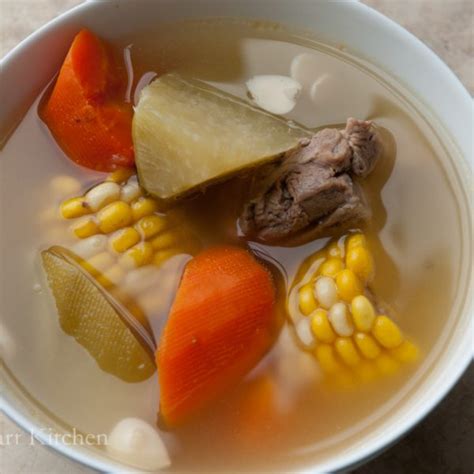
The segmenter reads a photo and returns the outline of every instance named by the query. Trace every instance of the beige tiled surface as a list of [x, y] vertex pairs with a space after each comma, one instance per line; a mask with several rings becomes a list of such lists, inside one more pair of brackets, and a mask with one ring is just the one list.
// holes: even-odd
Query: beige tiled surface
[[[357, 470], [357, 474], [376, 474], [408, 473], [424, 474], [451, 473], [468, 474], [474, 472], [474, 366], [472, 366], [460, 382], [442, 404], [403, 440], [378, 458]], [[474, 3], [469, 0], [366, 0], [364, 1], [404, 26], [430, 46], [455, 72], [471, 93], [474, 93], [473, 14]], [[93, 473], [88, 469], [78, 465], [37, 444], [32, 444], [30, 437], [3, 416], [0, 420], [0, 474], [68, 474]], [[0, 57], [2, 57], [20, 41], [37, 28], [58, 14], [78, 4], [82, 0], [0, 0]]]

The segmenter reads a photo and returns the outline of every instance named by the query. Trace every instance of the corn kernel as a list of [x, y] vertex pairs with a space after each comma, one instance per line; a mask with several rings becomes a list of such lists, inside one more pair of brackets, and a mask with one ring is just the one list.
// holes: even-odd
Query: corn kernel
[[347, 253], [346, 258], [346, 265], [348, 269], [352, 270], [359, 279], [365, 284], [373, 280], [374, 274], [374, 265], [372, 256], [368, 250], [364, 247], [359, 246], [350, 249]]
[[142, 218], [135, 224], [135, 228], [141, 235], [145, 240], [149, 239], [155, 236], [159, 233], [165, 228], [167, 224], [165, 218], [157, 215], [150, 215]]
[[411, 342], [406, 340], [400, 346], [390, 350], [391, 356], [392, 354], [397, 361], [404, 363], [412, 363], [416, 361], [419, 357], [419, 351], [418, 347]]
[[152, 214], [157, 211], [158, 206], [156, 201], [154, 199], [145, 197], [140, 197], [138, 200], [134, 201], [131, 205], [133, 215], [133, 219], [135, 222], [144, 217]]
[[347, 252], [352, 249], [358, 247], [367, 247], [367, 241], [364, 235], [360, 233], [356, 233], [349, 236], [346, 240], [346, 252]]
[[140, 267], [147, 264], [151, 262], [153, 257], [153, 248], [149, 242], [141, 242], [132, 247], [126, 251], [120, 260], [121, 263], [124, 267], [129, 268]]
[[355, 366], [359, 363], [361, 359], [354, 344], [350, 338], [344, 337], [338, 337], [335, 343], [335, 348], [338, 354], [345, 364], [351, 367]]
[[132, 212], [130, 206], [122, 201], [118, 201], [108, 205], [99, 211], [97, 215], [100, 229], [104, 234], [109, 234], [129, 225], [132, 221]]
[[333, 278], [342, 270], [344, 269], [344, 265], [343, 261], [339, 258], [333, 258], [333, 257], [328, 259], [320, 266], [319, 271], [320, 275], [327, 276]]
[[72, 246], [71, 250], [82, 259], [90, 259], [95, 255], [101, 252], [106, 251], [107, 245], [107, 237], [102, 234], [98, 234], [93, 236], [79, 241]]
[[346, 304], [342, 302], [338, 302], [331, 307], [328, 314], [328, 318], [333, 328], [338, 335], [347, 337], [352, 335], [354, 330], [353, 325], [350, 318]]
[[377, 376], [377, 371], [376, 367], [372, 361], [362, 360], [361, 363], [354, 367], [354, 371], [359, 380], [363, 382], [369, 382], [374, 380]]
[[152, 239], [151, 242], [152, 245], [155, 250], [159, 250], [167, 248], [176, 245], [178, 238], [175, 232], [165, 232]]
[[343, 258], [343, 251], [342, 251], [340, 246], [339, 246], [338, 242], [332, 242], [327, 248], [327, 254], [329, 257], [341, 259]]
[[326, 344], [319, 344], [315, 350], [315, 354], [318, 361], [322, 370], [327, 373], [334, 373], [339, 371], [343, 369], [342, 365], [341, 365], [336, 356], [333, 346]]
[[119, 200], [120, 194], [120, 187], [117, 183], [109, 182], [102, 182], [91, 189], [86, 193], [85, 198], [86, 202], [90, 208], [93, 212], [97, 212], [108, 204]]
[[313, 313], [311, 321], [311, 328], [316, 338], [320, 341], [326, 343], [331, 343], [335, 340], [336, 336], [327, 317], [327, 313], [324, 309], [320, 308]]
[[338, 390], [353, 390], [357, 386], [356, 379], [354, 375], [353, 370], [348, 370], [344, 368], [333, 375], [332, 381]]
[[153, 264], [157, 266], [161, 266], [164, 262], [168, 260], [174, 256], [179, 254], [183, 254], [186, 253], [179, 249], [167, 249], [165, 250], [157, 251], [153, 257]]
[[87, 260], [81, 261], [81, 266], [86, 270], [93, 276], [98, 276], [114, 264], [114, 260], [111, 254], [107, 252], [102, 252]]
[[299, 290], [299, 307], [302, 313], [307, 316], [313, 312], [317, 307], [317, 303], [314, 296], [312, 284], [307, 284]]
[[53, 177], [50, 184], [55, 198], [59, 199], [79, 193], [81, 186], [80, 182], [76, 178], [69, 176], [63, 175]]
[[392, 357], [386, 353], [382, 353], [379, 357], [374, 360], [374, 362], [379, 372], [383, 375], [392, 375], [398, 370], [399, 366], [398, 362]]
[[353, 298], [363, 293], [363, 288], [362, 284], [355, 274], [350, 269], [345, 269], [338, 273], [336, 277], [336, 283], [339, 295], [344, 301], [351, 302]]
[[140, 235], [137, 230], [132, 227], [126, 227], [113, 234], [110, 238], [110, 245], [113, 250], [119, 253], [123, 253], [124, 252], [138, 243], [141, 239]]
[[314, 285], [315, 295], [320, 305], [326, 309], [330, 308], [336, 303], [337, 299], [337, 288], [335, 283], [333, 279], [329, 277], [324, 276], [320, 276], [316, 281]]
[[83, 197], [77, 197], [66, 200], [62, 203], [60, 207], [60, 211], [63, 218], [70, 219], [80, 217], [91, 213], [91, 210]]
[[373, 325], [375, 318], [375, 311], [372, 304], [366, 296], [362, 295], [358, 295], [352, 300], [351, 307], [352, 314], [354, 323], [356, 327], [359, 331], [369, 332]]
[[130, 203], [141, 197], [143, 194], [142, 189], [139, 184], [135, 176], [131, 177], [127, 183], [122, 186], [120, 195], [120, 199], [128, 203]]
[[125, 168], [121, 168], [114, 171], [107, 177], [106, 181], [120, 184], [128, 180], [134, 173], [135, 172], [131, 169]]
[[113, 285], [117, 285], [125, 277], [125, 273], [121, 266], [117, 264], [115, 264], [104, 272], [103, 272], [101, 276], [107, 280]]
[[374, 359], [378, 357], [381, 353], [381, 349], [377, 343], [373, 338], [373, 337], [367, 334], [359, 332], [355, 334], [354, 339], [357, 346], [359, 350], [364, 357], [368, 359]]
[[97, 223], [93, 217], [88, 217], [84, 216], [72, 226], [72, 231], [77, 238], [84, 239], [90, 237], [99, 233], [100, 231], [99, 227]]
[[403, 338], [400, 330], [396, 324], [391, 319], [384, 315], [379, 315], [375, 320], [373, 328], [372, 333], [379, 343], [384, 347], [388, 349], [392, 349], [397, 347], [403, 342]]

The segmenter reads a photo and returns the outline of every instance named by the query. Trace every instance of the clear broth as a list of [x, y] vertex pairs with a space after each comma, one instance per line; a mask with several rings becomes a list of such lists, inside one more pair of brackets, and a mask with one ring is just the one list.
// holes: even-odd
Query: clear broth
[[[432, 350], [448, 325], [461, 267], [461, 223], [456, 198], [443, 164], [450, 159], [438, 136], [396, 88], [381, 79], [374, 69], [341, 49], [295, 38], [280, 28], [234, 21], [186, 23], [168, 26], [122, 39], [114, 45], [124, 53], [131, 76], [128, 92], [131, 101], [151, 76], [172, 70], [207, 81], [245, 99], [245, 80], [256, 74], [289, 74], [292, 59], [302, 53], [312, 53], [317, 61], [316, 78], [326, 73], [333, 77], [322, 86], [318, 100], [313, 102], [306, 89], [288, 118], [313, 128], [344, 123], [348, 116], [375, 120], [384, 131], [389, 146], [385, 157], [364, 185], [375, 214], [367, 230], [375, 257], [377, 273], [374, 291], [395, 308], [401, 329], [419, 344], [425, 356]], [[38, 100], [31, 108], [2, 151], [0, 182], [2, 237], [1, 309], [3, 330], [12, 338], [11, 350], [3, 354], [6, 365], [31, 396], [63, 423], [85, 433], [106, 433], [123, 417], [136, 416], [155, 424], [158, 396], [156, 377], [139, 384], [127, 384], [103, 372], [83, 348], [60, 330], [54, 308], [36, 269], [38, 251], [52, 244], [71, 244], [53, 211], [60, 203], [51, 190], [50, 181], [59, 174], [77, 177], [85, 190], [104, 176], [78, 167], [65, 158], [38, 117]], [[348, 392], [330, 390], [317, 374], [310, 382], [294, 385], [288, 403], [258, 431], [258, 438], [249, 443], [237, 444], [233, 430], [239, 389], [218, 402], [197, 421], [175, 433], [163, 434], [172, 454], [172, 471], [288, 471], [349, 442], [353, 436], [380, 420], [406, 384], [416, 376], [417, 367], [404, 369], [394, 376]], [[242, 183], [237, 180], [211, 189], [206, 194], [172, 211], [186, 220], [206, 244], [238, 241], [235, 222], [244, 194]], [[273, 247], [250, 243], [278, 262], [290, 284], [301, 262], [327, 242], [323, 239], [294, 247]], [[279, 361], [279, 344], [245, 381], [244, 385]], [[294, 382], [279, 379], [281, 391]], [[295, 345], [285, 334], [286, 344]]]

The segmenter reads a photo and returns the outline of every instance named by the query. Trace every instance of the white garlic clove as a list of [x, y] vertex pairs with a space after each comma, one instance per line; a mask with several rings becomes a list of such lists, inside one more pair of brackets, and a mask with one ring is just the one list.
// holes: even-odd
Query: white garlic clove
[[135, 467], [148, 470], [155, 470], [169, 466], [171, 463], [168, 452], [158, 432], [150, 425], [142, 419], [130, 417], [123, 419], [117, 423], [108, 436], [107, 449], [110, 454], [115, 458], [120, 461]]
[[260, 75], [253, 77], [246, 82], [247, 89], [257, 105], [270, 113], [282, 115], [288, 113], [295, 107], [297, 98], [302, 88], [301, 84], [290, 77], [277, 75]]

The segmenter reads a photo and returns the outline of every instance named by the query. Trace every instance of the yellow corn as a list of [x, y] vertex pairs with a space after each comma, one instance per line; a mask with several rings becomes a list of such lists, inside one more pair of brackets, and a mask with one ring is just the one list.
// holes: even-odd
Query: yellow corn
[[125, 252], [123, 256], [120, 260], [122, 265], [127, 268], [140, 267], [147, 264], [152, 262], [153, 256], [153, 248], [149, 242], [141, 242], [132, 247]]
[[418, 347], [409, 341], [404, 341], [402, 344], [394, 349], [391, 349], [390, 352], [393, 357], [400, 362], [405, 363], [413, 363], [418, 359], [419, 355], [419, 351]]
[[152, 245], [155, 250], [159, 250], [171, 247], [177, 244], [178, 238], [175, 232], [164, 232], [154, 238], [150, 241]]
[[357, 377], [363, 382], [370, 382], [374, 380], [377, 376], [377, 371], [376, 367], [372, 361], [362, 360], [361, 363], [354, 367], [354, 371]]
[[333, 242], [328, 245], [327, 250], [327, 254], [329, 257], [341, 259], [343, 258], [343, 251], [342, 251], [340, 246], [339, 246], [338, 242]]
[[137, 230], [132, 227], [126, 227], [116, 232], [116, 233], [111, 236], [110, 240], [110, 244], [113, 250], [119, 253], [123, 253], [124, 252], [142, 240]]
[[110, 287], [118, 284], [124, 277], [125, 273], [120, 265], [116, 264], [95, 278], [104, 288], [110, 288]]
[[351, 309], [354, 323], [356, 327], [359, 331], [369, 332], [373, 325], [375, 318], [375, 311], [372, 304], [367, 297], [363, 295], [359, 295], [352, 299], [351, 305]]
[[398, 370], [399, 366], [398, 362], [392, 357], [386, 353], [382, 353], [379, 357], [374, 360], [374, 362], [379, 372], [383, 375], [392, 375]]
[[107, 235], [131, 224], [132, 220], [132, 211], [129, 205], [122, 201], [118, 201], [108, 205], [99, 211], [97, 215], [100, 230]]
[[152, 214], [157, 211], [158, 206], [156, 201], [154, 199], [145, 197], [141, 197], [135, 201], [131, 204], [133, 219], [135, 222], [144, 217]]
[[[353, 387], [356, 382], [367, 382], [381, 375], [392, 374], [397, 371], [401, 363], [415, 362], [419, 356], [418, 347], [404, 338], [397, 324], [385, 315], [377, 315], [374, 302], [365, 295], [370, 293], [368, 286], [374, 277], [375, 267], [366, 238], [363, 234], [357, 233], [332, 242], [309, 257], [299, 271], [300, 281], [312, 281], [292, 291], [297, 291], [299, 310], [311, 319], [298, 320], [310, 324], [311, 332], [317, 344], [315, 349], [305, 348], [312, 350], [322, 370], [330, 374], [327, 379], [341, 389]], [[294, 325], [300, 316], [300, 312], [290, 315]]]
[[400, 330], [398, 327], [391, 319], [384, 315], [379, 315], [375, 320], [373, 328], [372, 333], [378, 342], [384, 347], [388, 349], [392, 349], [397, 347], [403, 342], [403, 338]]
[[363, 293], [363, 288], [362, 284], [353, 271], [346, 269], [339, 272], [336, 277], [336, 283], [339, 295], [342, 299], [348, 302], [351, 302], [353, 298]]
[[356, 348], [351, 338], [345, 337], [337, 337], [335, 344], [335, 348], [338, 354], [345, 364], [351, 367], [356, 366], [361, 360]]
[[141, 218], [135, 225], [135, 229], [139, 232], [142, 237], [147, 240], [155, 236], [163, 230], [167, 225], [166, 221], [163, 217], [156, 215], [150, 215]]
[[317, 308], [317, 304], [316, 300], [314, 296], [313, 288], [312, 284], [307, 284], [301, 288], [299, 292], [299, 307], [302, 313], [307, 316], [313, 312]]
[[351, 248], [347, 253], [346, 258], [346, 265], [348, 269], [352, 270], [359, 279], [365, 284], [372, 281], [374, 276], [374, 266], [373, 259], [370, 253], [367, 248], [360, 246]]
[[332, 328], [328, 318], [327, 313], [324, 309], [320, 308], [313, 313], [311, 321], [311, 328], [314, 335], [320, 342], [330, 343], [334, 342], [336, 336]]
[[336, 356], [336, 354], [332, 345], [325, 344], [321, 344], [316, 347], [315, 352], [316, 357], [320, 365], [322, 370], [327, 373], [334, 373], [343, 369], [342, 365], [341, 365]]
[[333, 278], [342, 270], [344, 269], [344, 265], [343, 261], [339, 258], [331, 257], [326, 260], [320, 267], [319, 272], [321, 275], [326, 276]]
[[70, 219], [80, 217], [91, 213], [91, 209], [86, 202], [84, 197], [76, 197], [67, 200], [62, 203], [60, 207], [60, 211], [63, 218]]
[[171, 249], [161, 250], [157, 251], [153, 257], [153, 264], [157, 266], [161, 266], [164, 262], [168, 260], [172, 257], [179, 254], [184, 253], [186, 253], [181, 250], [176, 248], [177, 249]]
[[352, 249], [358, 247], [367, 247], [367, 241], [364, 235], [360, 233], [356, 233], [349, 236], [346, 240], [346, 252], [347, 252]]
[[122, 168], [118, 169], [113, 172], [107, 177], [106, 181], [110, 182], [114, 182], [120, 184], [128, 180], [134, 173], [133, 169]]
[[97, 223], [93, 217], [87, 217], [85, 216], [72, 225], [72, 231], [77, 238], [83, 239], [98, 234], [100, 231], [99, 227]]
[[89, 259], [90, 260], [85, 260], [81, 262], [81, 266], [89, 272], [93, 276], [98, 276], [114, 264], [114, 260], [110, 253], [106, 252], [102, 252], [97, 254]]
[[359, 350], [364, 357], [368, 359], [374, 359], [378, 357], [381, 353], [381, 349], [377, 343], [373, 338], [373, 337], [367, 334], [359, 332], [355, 334], [354, 339], [357, 346]]

